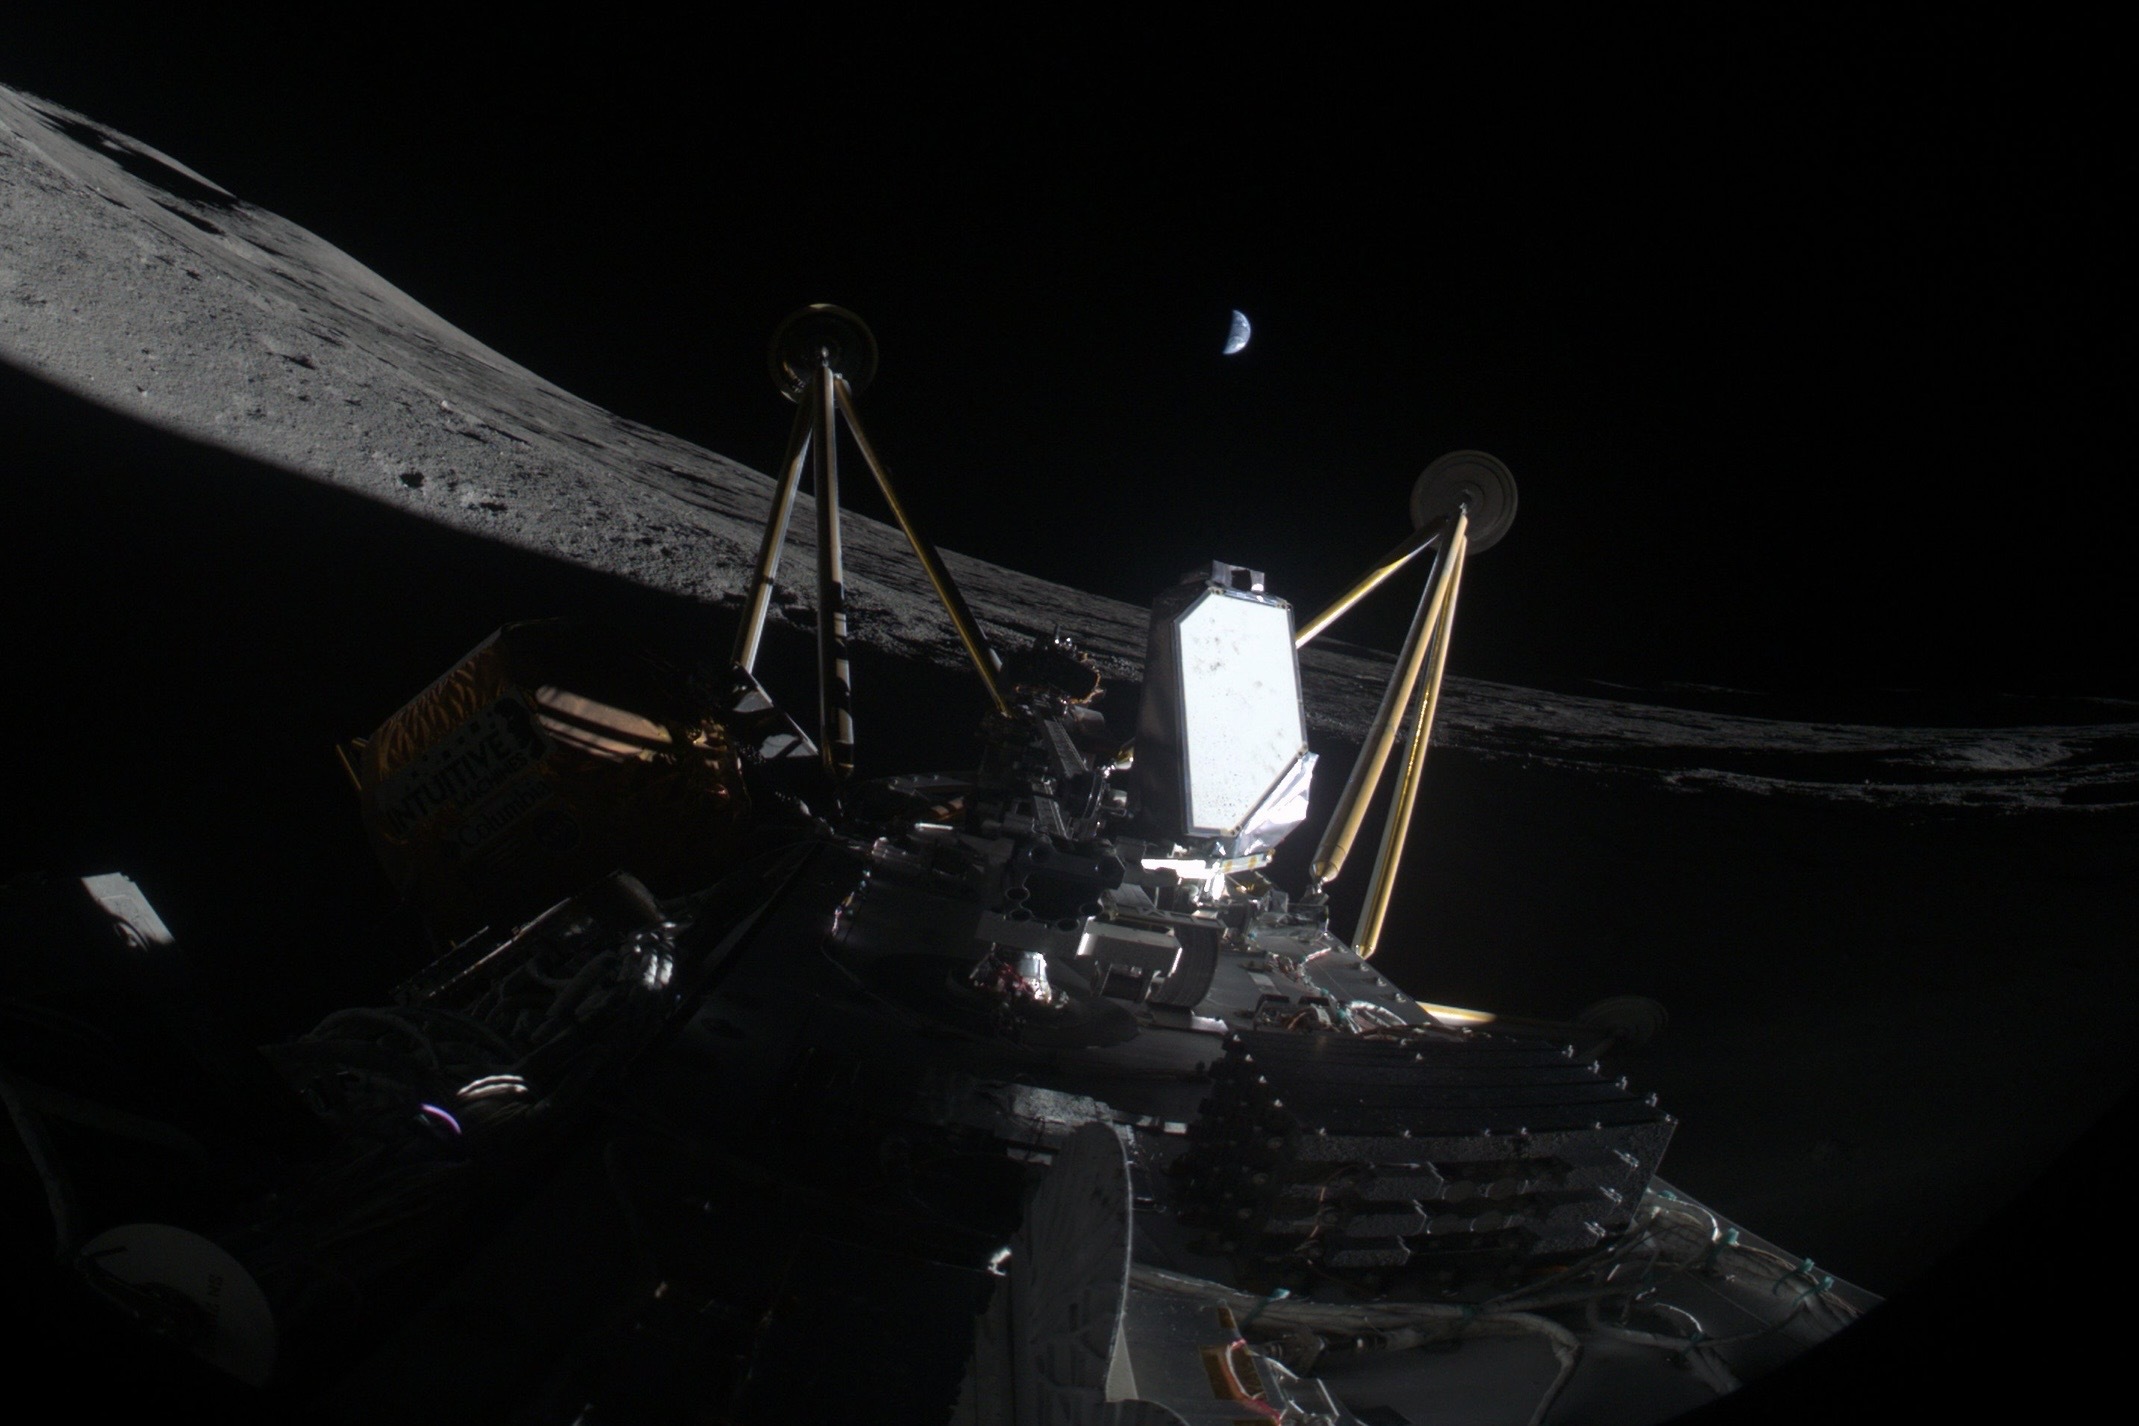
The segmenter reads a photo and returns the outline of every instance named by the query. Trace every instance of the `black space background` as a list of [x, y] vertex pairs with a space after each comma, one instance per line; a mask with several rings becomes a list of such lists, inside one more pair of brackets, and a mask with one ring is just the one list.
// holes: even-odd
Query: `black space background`
[[[1137, 602], [1204, 557], [1268, 568], [1275, 591], [1313, 608], [1403, 530], [1408, 484], [1433, 455], [1467, 445], [1501, 454], [1522, 483], [1520, 530], [1471, 581], [1456, 672], [1576, 690], [1587, 680], [1711, 683], [1808, 698], [1904, 687], [1940, 694], [2139, 695], [2139, 671], [2114, 630], [2133, 506], [2121, 460], [2129, 281], [2115, 205], [2131, 174], [2102, 36], [2038, 22], [1984, 21], [1915, 8], [1871, 20], [1677, 14], [1382, 27], [1335, 13], [1198, 34], [1039, 10], [921, 32], [903, 12], [667, 27], [578, 13], [571, 23], [323, 22], [214, 29], [191, 17], [92, 25], [9, 48], [8, 80], [91, 113], [336, 243], [458, 325], [572, 392], [765, 469], [776, 464], [787, 414], [761, 373], [770, 328], [802, 302], [838, 301], [874, 324], [886, 355], [864, 414], [940, 544]], [[1406, 612], [1397, 598], [1347, 635], [1393, 643]], [[1218, 354], [1232, 307], [1256, 324], [1246, 353]]]
[[[1917, 7], [1877, 19], [1673, 14], [1384, 27], [1361, 12], [1297, 14], [1282, 26], [1160, 35], [1144, 20], [1036, 10], [921, 34], [900, 13], [660, 26], [582, 10], [567, 21], [331, 18], [242, 26], [193, 14], [8, 22], [0, 79], [90, 114], [335, 243], [465, 330], [576, 394], [764, 469], [775, 463], [789, 413], [762, 375], [765, 336], [796, 305], [829, 299], [862, 312], [883, 341], [884, 370], [862, 405], [876, 440], [941, 544], [1134, 602], [1209, 556], [1266, 567], [1275, 591], [1313, 608], [1402, 532], [1408, 484], [1434, 454], [1470, 445], [1505, 457], [1523, 489], [1517, 529], [1467, 580], [1454, 672], [1580, 692], [1604, 683], [1731, 685], [1772, 694], [1771, 712], [1982, 721], [2053, 714], [2077, 697], [2139, 698], [2124, 606], [2130, 595], [2128, 227], [2113, 219], [2133, 175], [2108, 37], [2031, 20], [1980, 21]], [[2032, 1382], [2031, 1354], [2085, 1381], [2111, 1341], [2087, 1319], [2047, 1328], [2026, 1304], [2082, 1302], [2093, 1268], [2022, 1246], [2072, 1206], [2060, 1184], [2129, 1150], [2128, 1107], [2001, 1221], [1834, 1352], [1727, 1405], [1745, 1420], [1876, 1419], [1850, 1403], [1928, 1400], [1937, 1378]], [[338, 691], [416, 684], [367, 649]], [[1401, 596], [1341, 634], [1387, 644], [1400, 634]], [[1245, 354], [1218, 355], [1232, 307], [1257, 328]]]

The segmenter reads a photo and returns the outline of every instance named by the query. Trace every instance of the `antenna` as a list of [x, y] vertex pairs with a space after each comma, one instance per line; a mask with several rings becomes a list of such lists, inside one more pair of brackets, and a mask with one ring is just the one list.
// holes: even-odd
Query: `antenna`
[[875, 375], [879, 351], [873, 334], [856, 314], [831, 304], [813, 304], [790, 315], [775, 331], [769, 351], [770, 372], [777, 389], [798, 406], [733, 653], [734, 663], [747, 673], [753, 669], [778, 574], [781, 553], [805, 462], [812, 466], [817, 507], [817, 613], [820, 744], [828, 773], [836, 781], [850, 777], [854, 766], [854, 730], [839, 508], [837, 429], [842, 418], [998, 710], [1010, 710], [998, 679], [1001, 663], [933, 547], [919, 532], [860, 422], [854, 400]]
[[1310, 893], [1318, 893], [1340, 873], [1362, 825], [1369, 800], [1385, 771], [1402, 724], [1410, 722], [1411, 735], [1352, 944], [1362, 959], [1373, 955], [1393, 891], [1438, 704], [1462, 575], [1468, 554], [1494, 545], [1513, 523], [1517, 501], [1514, 479], [1504, 463], [1482, 451], [1450, 452], [1429, 465], [1415, 484], [1409, 502], [1414, 531], [1296, 635], [1296, 646], [1305, 645], [1424, 550], [1436, 549], [1435, 560], [1381, 703], [1314, 856]]

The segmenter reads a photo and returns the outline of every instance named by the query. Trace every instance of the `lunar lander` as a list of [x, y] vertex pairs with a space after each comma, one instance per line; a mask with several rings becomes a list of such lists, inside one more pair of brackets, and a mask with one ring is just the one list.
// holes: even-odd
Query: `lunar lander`
[[[380, 864], [436, 936], [439, 954], [384, 1006], [340, 1011], [298, 1039], [240, 1053], [159, 1021], [154, 1031], [227, 1108], [217, 1143], [172, 1129], [212, 1169], [165, 1221], [89, 1222], [53, 1178], [57, 1257], [95, 1298], [313, 1419], [556, 1422], [956, 1421], [960, 1426], [1661, 1421], [1767, 1372], [1840, 1329], [1873, 1299], [1722, 1218], [1656, 1177], [1674, 1120], [1605, 1063], [1636, 1023], [1548, 1025], [1424, 1002], [1374, 967], [1428, 750], [1466, 563], [1508, 532], [1517, 496], [1503, 464], [1471, 450], [1436, 460], [1411, 495], [1412, 530], [1329, 608], [1302, 622], [1255, 570], [1212, 562], [1155, 599], [1135, 736], [1109, 734], [1094, 661], [1062, 633], [1007, 652], [991, 645], [859, 423], [877, 347], [851, 313], [815, 306], [779, 329], [771, 371], [798, 409], [728, 664], [689, 669], [586, 625], [506, 627], [343, 756]], [[842, 427], [911, 546], [988, 698], [973, 768], [858, 779], [838, 495]], [[1271, 879], [1273, 849], [1307, 821], [1312, 773], [1296, 652], [1378, 587], [1422, 561], [1431, 567], [1374, 721], [1296, 891]], [[806, 730], [755, 675], [791, 516], [806, 471], [815, 489], [817, 706]], [[55, 890], [52, 914], [129, 946], [169, 951], [170, 935], [122, 877]], [[34, 1159], [59, 1171], [47, 1123], [97, 1113], [10, 1061], [7, 1104]], [[1393, 770], [1395, 785], [1350, 939], [1332, 929], [1326, 888], [1352, 864], [1371, 798]]]

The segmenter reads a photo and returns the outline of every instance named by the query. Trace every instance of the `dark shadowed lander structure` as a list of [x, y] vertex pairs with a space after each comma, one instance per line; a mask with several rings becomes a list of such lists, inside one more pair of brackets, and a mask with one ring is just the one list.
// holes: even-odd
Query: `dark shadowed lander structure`
[[[1564, 1025], [1442, 1005], [1374, 968], [1427, 753], [1467, 562], [1509, 532], [1517, 497], [1505, 465], [1475, 450], [1435, 460], [1411, 494], [1412, 530], [1331, 607], [1302, 622], [1255, 570], [1209, 561], [1155, 598], [1135, 725], [1109, 727], [1099, 673], [1070, 630], [996, 649], [906, 507], [856, 414], [878, 353], [851, 313], [810, 307], [776, 334], [772, 376], [799, 408], [729, 659], [692, 663], [571, 620], [507, 625], [343, 755], [367, 838], [428, 946], [388, 1004], [338, 1010], [301, 1037], [259, 1047], [236, 1042], [190, 984], [180, 945], [124, 875], [19, 879], [5, 890], [6, 1111], [42, 1183], [62, 1285], [308, 1421], [584, 1423], [915, 1421], [967, 1426], [1659, 1422], [1728, 1393], [1836, 1334], [1876, 1300], [1676, 1191], [1659, 1176], [1674, 1118], [1607, 1064], [1656, 1025], [1646, 1001], [1608, 1002]], [[852, 712], [839, 513], [841, 432], [911, 543], [987, 696], [969, 768], [870, 775]], [[1311, 771], [1296, 652], [1383, 583], [1428, 570], [1378, 712], [1298, 885], [1278, 885], [1275, 849], [1309, 822]], [[798, 719], [758, 682], [759, 652], [804, 475], [815, 494], [816, 701]], [[1348, 938], [1332, 925], [1329, 884], [1364, 869], [1363, 912]], [[1370, 839], [1366, 812], [1386, 780], [1387, 819]]]

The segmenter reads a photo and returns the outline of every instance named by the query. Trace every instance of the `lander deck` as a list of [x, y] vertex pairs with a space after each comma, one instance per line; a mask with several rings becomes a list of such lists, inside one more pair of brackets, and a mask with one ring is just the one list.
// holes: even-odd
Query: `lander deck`
[[[1832, 1335], [1874, 1300], [1735, 1226], [1657, 1178], [1674, 1119], [1607, 1065], [1623, 1026], [1521, 1022], [1425, 1004], [1371, 964], [1404, 853], [1467, 558], [1507, 532], [1514, 483], [1492, 457], [1460, 451], [1433, 464], [1413, 494], [1413, 531], [1329, 609], [1300, 625], [1255, 571], [1215, 563], [1157, 597], [1135, 737], [1108, 731], [1095, 666], [1061, 633], [1003, 656], [980, 630], [859, 427], [853, 399], [875, 365], [875, 341], [849, 313], [810, 308], [775, 339], [774, 376], [799, 409], [728, 668], [691, 673], [576, 624], [509, 625], [344, 756], [383, 868], [444, 944], [387, 1006], [338, 1012], [298, 1039], [242, 1054], [178, 1013], [173, 937], [122, 877], [43, 885], [41, 1016], [52, 1042], [12, 1043], [0, 1090], [47, 1191], [59, 1261], [87, 1292], [307, 1418], [371, 1422], [955, 1421], [961, 1426], [1457, 1426], [1509, 1422], [1652, 1423], [1712, 1399]], [[938, 593], [989, 698], [975, 770], [857, 779], [840, 561], [837, 447], [842, 419]], [[1273, 848], [1308, 821], [1311, 774], [1295, 649], [1427, 552], [1432, 565], [1378, 714], [1295, 894], [1270, 879]], [[816, 477], [818, 685], [814, 735], [783, 711], [753, 673], [804, 468]], [[119, 1074], [98, 1091], [135, 1107], [116, 1113], [56, 1084], [118, 995], [158, 1009], [125, 1030], [151, 1077], [192, 1064], [178, 1130], [137, 1112], [157, 1096]], [[159, 1197], [138, 1163], [78, 1201], [45, 1125], [59, 1121], [215, 1166], [203, 1193]], [[1329, 896], [1392, 762], [1396, 786], [1350, 939], [1331, 930]]]

